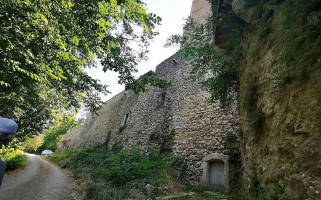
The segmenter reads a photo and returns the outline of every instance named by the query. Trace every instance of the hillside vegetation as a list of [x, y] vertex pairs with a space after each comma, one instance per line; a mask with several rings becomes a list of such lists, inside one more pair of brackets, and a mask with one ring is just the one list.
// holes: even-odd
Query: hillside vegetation
[[181, 182], [176, 179], [184, 171], [185, 163], [183, 159], [179, 157], [175, 157], [161, 154], [150, 146], [149, 151], [149, 156], [143, 155], [137, 147], [133, 146], [126, 150], [122, 150], [115, 148], [110, 149], [105, 146], [97, 146], [80, 150], [69, 150], [59, 153], [52, 154], [47, 159], [58, 164], [63, 168], [71, 170], [74, 176], [79, 182], [83, 183], [80, 189], [85, 195], [86, 199], [95, 200], [112, 200], [135, 199], [154, 199], [159, 196], [163, 196], [183, 193], [193, 190], [202, 193], [193, 197], [184, 197], [179, 199], [213, 199], [214, 195], [219, 199], [226, 199], [225, 196], [217, 192], [211, 192], [203, 193], [207, 188], [194, 188], [190, 186], [184, 186]]

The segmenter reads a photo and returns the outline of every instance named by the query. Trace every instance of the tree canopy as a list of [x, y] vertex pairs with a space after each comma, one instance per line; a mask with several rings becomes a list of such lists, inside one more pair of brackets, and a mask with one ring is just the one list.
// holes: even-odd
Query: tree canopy
[[[0, 116], [14, 119], [19, 124], [20, 135], [34, 134], [38, 133], [56, 116], [78, 107], [82, 102], [92, 111], [97, 110], [101, 101], [98, 95], [99, 92], [108, 93], [107, 87], [89, 76], [84, 71], [84, 67], [97, 66], [97, 58], [101, 63], [104, 71], [111, 70], [119, 73], [119, 83], [124, 84], [129, 88], [139, 91], [144, 90], [141, 88], [129, 87], [131, 84], [139, 86], [131, 73], [137, 72], [136, 66], [139, 61], [146, 58], [147, 49], [150, 39], [157, 34], [152, 30], [162, 20], [154, 14], [148, 13], [143, 2], [138, 0], [2, 0], [0, 4], [0, 19], [1, 23], [0, 36]], [[165, 84], [165, 82], [154, 80], [152, 84]]]

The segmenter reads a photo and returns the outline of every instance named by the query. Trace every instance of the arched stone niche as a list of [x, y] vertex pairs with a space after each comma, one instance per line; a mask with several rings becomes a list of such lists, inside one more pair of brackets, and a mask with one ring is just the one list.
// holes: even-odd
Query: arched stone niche
[[228, 190], [229, 188], [229, 156], [216, 153], [215, 153], [205, 156], [202, 160], [201, 168], [203, 171], [203, 173], [200, 181], [202, 185], [206, 185], [211, 186], [218, 189], [218, 185], [223, 185], [224, 189]]

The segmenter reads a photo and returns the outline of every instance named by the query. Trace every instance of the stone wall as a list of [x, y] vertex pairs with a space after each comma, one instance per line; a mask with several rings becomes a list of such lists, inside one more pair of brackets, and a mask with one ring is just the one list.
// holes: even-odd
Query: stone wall
[[190, 14], [192, 18], [193, 18], [195, 22], [201, 24], [205, 24], [206, 22], [206, 18], [210, 16], [211, 12], [211, 7], [210, 3], [206, 0], [193, 0], [192, 8], [191, 10], [191, 14]]
[[[83, 126], [65, 135], [61, 144], [58, 150], [73, 149], [82, 148], [98, 144], [103, 144], [111, 146], [128, 147], [136, 142], [144, 152], [149, 145], [157, 148], [163, 151], [170, 151], [177, 155], [184, 157], [188, 163], [188, 168], [184, 177], [193, 183], [198, 183], [202, 174], [201, 166], [203, 157], [215, 153], [226, 155], [238, 153], [237, 147], [234, 142], [232, 146], [226, 143], [226, 139], [231, 135], [235, 136], [238, 128], [238, 115], [235, 106], [231, 109], [221, 109], [219, 103], [209, 103], [208, 101], [210, 94], [202, 88], [200, 84], [192, 81], [189, 77], [191, 67], [188, 63], [181, 59], [179, 55], [175, 54], [157, 66], [154, 76], [171, 81], [172, 87], [167, 89], [153, 88], [150, 92], [137, 95], [130, 91], [125, 91], [119, 94], [107, 102], [99, 112], [99, 116], [89, 117]], [[125, 127], [123, 126], [124, 118], [127, 113], [128, 117]]]
[[[320, 64], [309, 71], [308, 78], [304, 81], [295, 78], [289, 79], [283, 70], [288, 67], [281, 64], [274, 31], [279, 24], [279, 15], [275, 15], [266, 23], [270, 31], [261, 41], [252, 40], [251, 32], [246, 35], [243, 56], [240, 65], [240, 87], [239, 102], [241, 133], [242, 165], [243, 173], [239, 187], [239, 194], [236, 199], [256, 200], [263, 195], [265, 199], [276, 199], [270, 195], [277, 192], [285, 192], [290, 195], [291, 199], [321, 199], [321, 125], [320, 121], [321, 105], [321, 93]], [[171, 149], [174, 153], [183, 157], [188, 161], [188, 169], [186, 173], [186, 179], [196, 183], [207, 178], [201, 169], [206, 170], [208, 163], [203, 162], [213, 158], [229, 158], [238, 153], [238, 140], [235, 133], [238, 128], [238, 122], [236, 106], [228, 110], [222, 109], [217, 103], [209, 104], [207, 100], [209, 94], [201, 88], [199, 83], [192, 82], [188, 77], [191, 69], [189, 64], [180, 59], [178, 55], [174, 55], [166, 60], [157, 67], [155, 76], [172, 81], [173, 87], [164, 90], [155, 88], [149, 93], [136, 95], [128, 91], [123, 92], [107, 102], [98, 117], [88, 118], [85, 125], [65, 135], [59, 149], [78, 148], [99, 144], [127, 146], [139, 141], [143, 150], [149, 145], [161, 148], [160, 141], [168, 136], [172, 137]], [[239, 17], [250, 24], [254, 16], [252, 10], [244, 8], [245, 0], [233, 0], [228, 2]], [[198, 23], [203, 23], [209, 11], [205, 0], [194, 0], [191, 14]], [[119, 131], [126, 113], [130, 113], [127, 124], [123, 130]]]

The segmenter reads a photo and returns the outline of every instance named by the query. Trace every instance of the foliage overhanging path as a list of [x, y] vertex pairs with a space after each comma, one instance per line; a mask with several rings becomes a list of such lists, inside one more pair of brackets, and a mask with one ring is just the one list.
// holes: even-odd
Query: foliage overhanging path
[[[143, 79], [144, 84], [138, 84], [131, 73], [138, 71], [136, 67], [138, 62], [145, 59], [149, 42], [157, 33], [153, 31], [155, 25], [160, 24], [161, 18], [151, 13], [147, 13], [145, 5], [142, 1], [128, 0], [98, 0], [90, 1], [68, 0], [46, 0], [42, 1], [28, 0], [5, 0], [0, 2], [0, 17], [1, 21], [0, 40], [0, 116], [10, 118], [18, 122], [19, 128], [19, 136], [38, 134], [44, 127], [62, 113], [79, 108], [82, 102], [93, 112], [98, 110], [102, 102], [98, 93], [108, 94], [107, 86], [88, 76], [84, 71], [84, 67], [97, 67], [96, 58], [100, 60], [104, 71], [111, 70], [119, 73], [119, 83], [123, 84], [137, 92], [144, 91], [143, 87], [147, 83], [154, 85], [165, 85], [162, 81]], [[138, 50], [132, 46], [139, 46]]]

